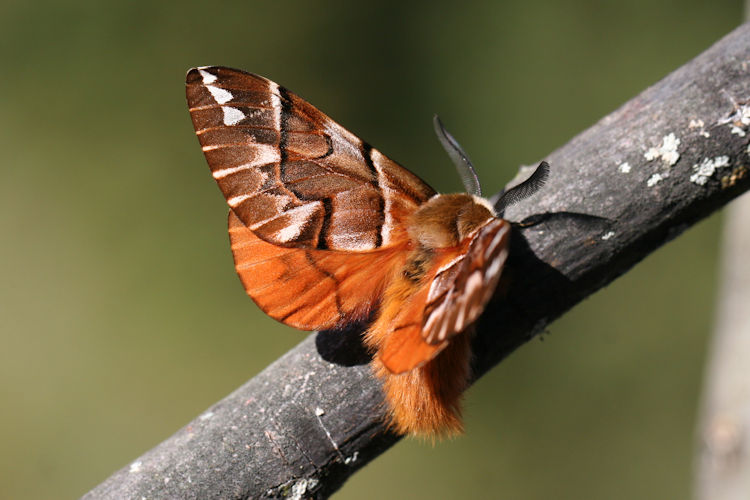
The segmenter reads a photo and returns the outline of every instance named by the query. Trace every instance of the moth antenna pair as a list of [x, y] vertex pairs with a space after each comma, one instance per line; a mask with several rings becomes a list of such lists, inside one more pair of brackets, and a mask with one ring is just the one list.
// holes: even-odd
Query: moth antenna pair
[[[476, 172], [470, 159], [458, 142], [445, 128], [439, 117], [435, 115], [433, 120], [434, 128], [439, 140], [454, 164], [461, 178], [467, 193], [477, 196], [481, 196], [481, 186]], [[496, 213], [501, 217], [507, 207], [533, 195], [545, 184], [549, 174], [549, 165], [546, 161], [542, 161], [531, 176], [521, 183], [508, 190], [503, 190], [497, 197], [493, 204]]]

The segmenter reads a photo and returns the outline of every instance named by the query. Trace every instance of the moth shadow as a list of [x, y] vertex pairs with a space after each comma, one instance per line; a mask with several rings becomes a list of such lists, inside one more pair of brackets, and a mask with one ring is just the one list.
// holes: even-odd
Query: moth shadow
[[367, 364], [371, 361], [372, 357], [363, 342], [362, 335], [366, 329], [368, 324], [367, 322], [358, 322], [344, 328], [340, 329], [323, 330], [318, 332], [315, 338], [316, 347], [318, 352], [323, 359], [331, 363], [348, 367]]
[[[508, 258], [495, 293], [476, 325], [476, 334], [473, 340], [473, 368], [475, 377], [480, 376], [518, 347], [544, 331], [547, 324], [579, 301], [586, 286], [582, 281], [575, 282], [553, 265], [537, 256], [527, 239], [524, 228], [543, 224], [551, 232], [564, 233], [572, 231], [580, 233], [580, 228], [594, 226], [598, 232], [612, 225], [614, 221], [603, 217], [569, 212], [558, 212], [535, 215], [513, 224]], [[539, 250], [543, 250], [537, 241], [534, 246]]]
[[560, 211], [556, 212], [545, 212], [531, 215], [518, 222], [511, 223], [520, 228], [525, 228], [534, 226], [545, 223], [576, 223], [594, 225], [599, 225], [607, 227], [617, 222], [606, 217], [586, 213], [567, 211]]

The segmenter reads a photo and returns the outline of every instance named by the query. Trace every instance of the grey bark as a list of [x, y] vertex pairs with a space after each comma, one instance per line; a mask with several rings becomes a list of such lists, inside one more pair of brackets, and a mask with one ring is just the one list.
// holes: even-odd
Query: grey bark
[[[477, 378], [589, 294], [608, 284], [651, 252], [750, 187], [746, 133], [750, 120], [744, 120], [744, 103], [750, 99], [750, 26], [744, 24], [692, 61], [622, 106], [546, 158], [552, 166], [550, 181], [537, 195], [507, 210], [506, 217], [516, 222], [535, 216], [533, 225], [514, 229], [510, 254], [499, 291], [476, 326], [474, 370]], [[345, 334], [320, 333], [309, 337], [268, 368], [152, 450], [119, 471], [83, 498], [240, 498], [277, 496], [325, 498], [337, 489], [353, 473], [399, 440], [382, 423], [383, 408], [378, 383], [371, 377], [354, 330]]]

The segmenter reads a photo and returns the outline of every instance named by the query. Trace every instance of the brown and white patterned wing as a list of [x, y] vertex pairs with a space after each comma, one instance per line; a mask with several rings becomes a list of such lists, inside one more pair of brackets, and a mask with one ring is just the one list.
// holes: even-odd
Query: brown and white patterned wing
[[494, 292], [507, 257], [510, 232], [510, 223], [502, 219], [493, 218], [464, 243], [468, 248], [440, 268], [431, 284], [423, 317], [422, 336], [428, 344], [439, 345], [462, 331], [477, 319]]
[[279, 246], [325, 250], [366, 251], [389, 246], [402, 238], [404, 219], [436, 192], [417, 177], [356, 137], [311, 105], [288, 90], [260, 76], [222, 67], [205, 67], [189, 70], [186, 80], [186, 94], [194, 126], [212, 173], [232, 210], [244, 225], [265, 241]]

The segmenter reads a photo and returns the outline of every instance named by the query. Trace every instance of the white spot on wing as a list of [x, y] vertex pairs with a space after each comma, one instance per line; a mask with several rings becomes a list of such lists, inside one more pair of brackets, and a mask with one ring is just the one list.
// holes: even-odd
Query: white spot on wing
[[297, 223], [295, 223], [287, 226], [279, 231], [275, 234], [277, 240], [281, 242], [288, 242], [298, 237], [301, 232], [303, 226]]
[[628, 162], [623, 162], [618, 166], [618, 170], [622, 173], [628, 173], [631, 171], [631, 167]]
[[237, 207], [240, 204], [247, 199], [251, 197], [251, 195], [247, 194], [242, 194], [244, 195], [240, 195], [232, 197], [227, 199], [227, 203], [233, 208]]
[[[254, 144], [255, 156], [250, 162], [234, 167], [213, 171], [212, 174], [215, 179], [220, 179], [238, 172], [278, 162], [280, 161], [280, 154], [278, 148], [272, 145], [260, 144]], [[260, 171], [262, 177], [260, 181], [261, 185], [265, 182], [268, 176], [267, 173]]]
[[669, 135], [663, 137], [661, 146], [651, 148], [644, 154], [645, 160], [652, 161], [659, 158], [666, 164], [670, 166], [674, 165], [679, 160], [680, 155], [677, 149], [680, 143], [680, 139], [676, 137], [674, 133], [670, 133]]
[[507, 250], [499, 254], [490, 264], [485, 273], [485, 279], [489, 280], [497, 275], [505, 261], [507, 256]]
[[206, 87], [209, 91], [214, 99], [218, 104], [224, 104], [232, 100], [233, 96], [230, 92], [224, 89], [215, 86], [207, 85]]
[[437, 340], [444, 340], [447, 338], [448, 330], [448, 326], [447, 322], [443, 321], [441, 324], [441, 327], [439, 332], [437, 336]]
[[489, 258], [503, 239], [508, 230], [507, 226], [498, 230], [498, 231], [495, 235], [490, 243], [485, 250], [484, 254], [484, 258], [487, 259]]
[[130, 464], [129, 471], [131, 473], [136, 473], [140, 471], [142, 467], [142, 462], [140, 461], [136, 461]]
[[245, 114], [240, 110], [233, 107], [225, 106], [222, 107], [223, 115], [223, 121], [225, 125], [230, 126], [235, 125], [241, 121], [245, 118]]
[[217, 80], [217, 76], [210, 73], [209, 72], [202, 69], [199, 69], [199, 73], [201, 74], [203, 83], [206, 84], [210, 84], [216, 81]]
[[456, 331], [462, 331], [465, 326], [465, 311], [466, 313], [465, 307], [459, 307], [458, 312], [456, 318], [454, 327]]
[[[471, 291], [478, 288], [482, 286], [484, 282], [480, 273], [478, 272], [473, 272], [466, 281], [464, 295], [471, 295]], [[495, 259], [488, 269], [488, 273], [492, 270], [492, 266], [500, 259]], [[498, 270], [501, 263], [498, 263], [495, 269], [495, 273]]]
[[244, 164], [239, 166], [235, 167], [218, 170], [212, 172], [213, 177], [216, 179], [221, 179], [229, 175], [231, 175], [241, 171], [250, 169], [256, 166], [253, 164]]
[[[461, 303], [457, 306], [468, 311], [468, 315], [465, 320], [467, 324], [473, 322], [478, 316], [482, 309], [482, 304], [476, 301], [477, 294], [483, 295], [482, 291], [486, 288], [486, 275], [493, 270], [488, 268], [484, 273], [477, 271], [473, 272], [466, 281], [464, 289], [461, 294]], [[495, 259], [489, 268], [495, 267], [494, 271], [497, 272], [505, 259], [505, 257]]]
[[271, 101], [272, 106], [274, 111], [274, 125], [276, 130], [280, 130], [281, 126], [281, 112], [282, 108], [280, 98], [278, 94], [278, 85], [274, 82], [269, 82], [269, 89]]
[[[281, 194], [273, 196], [275, 202], [276, 208], [279, 212], [283, 212], [292, 201], [292, 197], [288, 195]], [[297, 209], [293, 208], [290, 212]], [[300, 208], [302, 207], [297, 207]]]
[[601, 239], [605, 241], [610, 239], [611, 237], [615, 235], [615, 232], [611, 231], [608, 232], [601, 236]]
[[320, 202], [314, 202], [305, 204], [284, 212], [285, 215], [291, 216], [292, 222], [274, 235], [274, 238], [283, 243], [285, 243], [293, 240], [299, 236], [312, 214], [318, 209]]
[[[427, 320], [423, 326], [423, 331], [430, 331], [433, 329], [435, 322], [439, 320], [445, 313], [447, 299], [444, 299], [440, 304], [431, 311]], [[440, 340], [439, 334], [435, 337]]]

